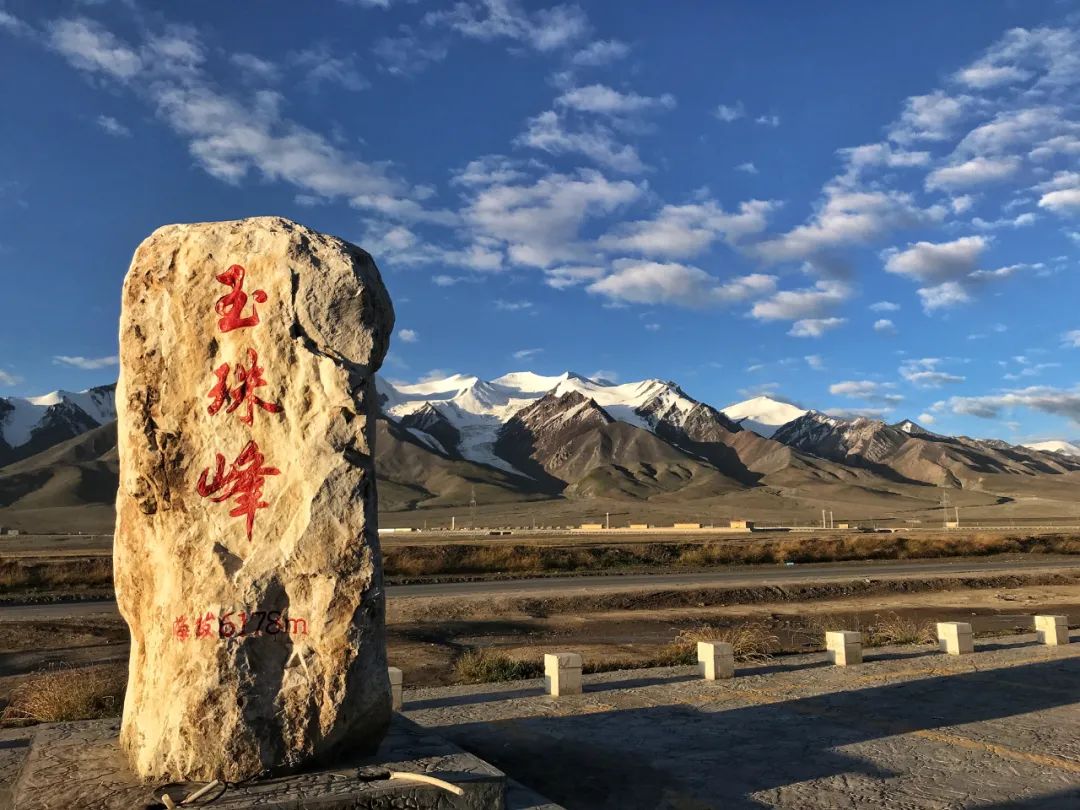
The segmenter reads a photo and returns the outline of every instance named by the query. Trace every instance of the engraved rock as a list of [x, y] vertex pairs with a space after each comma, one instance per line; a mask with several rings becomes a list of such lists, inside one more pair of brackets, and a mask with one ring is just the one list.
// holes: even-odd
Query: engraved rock
[[120, 378], [117, 392], [120, 472], [115, 543], [115, 594], [133, 639], [120, 742], [138, 775], [147, 779], [239, 779], [268, 771], [281, 772], [376, 747], [391, 717], [373, 454], [376, 399], [373, 380], [387, 349], [395, 314], [372, 257], [350, 244], [277, 217], [161, 227], [138, 247], [124, 284], [120, 332]]

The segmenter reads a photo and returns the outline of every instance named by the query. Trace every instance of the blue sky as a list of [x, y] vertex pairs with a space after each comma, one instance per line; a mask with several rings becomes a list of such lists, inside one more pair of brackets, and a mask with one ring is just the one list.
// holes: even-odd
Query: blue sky
[[354, 0], [151, 3], [144, 0], [0, 0], [0, 306], [0, 396], [86, 386], [114, 380], [119, 289], [134, 247], [159, 224], [279, 214], [356, 242], [374, 255], [397, 305], [399, 330], [383, 373], [404, 381], [449, 371], [491, 377], [516, 369], [676, 380], [692, 395], [720, 406], [762, 391], [828, 411], [917, 418], [933, 429], [1022, 440], [1080, 435], [1078, 256], [1080, 249], [1080, 15], [1075, 4], [1014, 2], [794, 3], [782, 2], [549, 4], [485, 0]]

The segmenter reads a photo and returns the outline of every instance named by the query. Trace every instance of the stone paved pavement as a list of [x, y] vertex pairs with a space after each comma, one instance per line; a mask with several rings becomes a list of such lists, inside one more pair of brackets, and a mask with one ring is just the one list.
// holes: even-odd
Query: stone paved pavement
[[701, 682], [690, 667], [586, 675], [586, 694], [555, 699], [543, 695], [541, 681], [406, 691], [405, 711], [412, 719], [430, 726], [566, 808], [634, 810], [728, 808], [1024, 808], [1080, 808], [1080, 644], [1054, 648], [1037, 645], [1033, 635], [980, 641], [975, 655], [950, 658], [929, 647], [870, 650], [864, 666], [833, 668], [819, 655], [785, 658], [772, 665], [740, 669], [736, 680]]

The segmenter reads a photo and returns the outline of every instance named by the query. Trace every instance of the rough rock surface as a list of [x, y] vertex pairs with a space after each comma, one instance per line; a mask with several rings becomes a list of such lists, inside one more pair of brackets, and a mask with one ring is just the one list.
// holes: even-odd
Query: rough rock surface
[[394, 321], [392, 306], [372, 258], [354, 246], [280, 218], [264, 217], [238, 221], [167, 226], [156, 231], [137, 249], [124, 284], [120, 332], [121, 373], [117, 395], [120, 472], [115, 543], [115, 580], [118, 605], [132, 632], [131, 660], [120, 742], [141, 778], [238, 780], [266, 771], [285, 771], [377, 746], [391, 717], [384, 634], [384, 597], [376, 524], [376, 490], [372, 459], [376, 401], [373, 378], [385, 354]]

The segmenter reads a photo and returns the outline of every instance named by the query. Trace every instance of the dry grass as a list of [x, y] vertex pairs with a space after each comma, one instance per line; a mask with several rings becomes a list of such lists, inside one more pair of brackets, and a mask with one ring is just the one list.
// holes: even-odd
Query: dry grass
[[824, 632], [844, 630], [862, 633], [864, 644], [873, 647], [928, 644], [936, 642], [936, 628], [933, 622], [900, 615], [894, 612], [875, 614], [869, 621], [864, 622], [857, 616], [847, 616], [825, 615], [815, 617], [807, 622], [801, 633], [812, 647], [824, 649]]
[[123, 664], [81, 668], [57, 668], [32, 676], [17, 686], [0, 720], [6, 723], [14, 721], [55, 722], [93, 719], [118, 715], [122, 709], [126, 678], [126, 668]]
[[[583, 546], [512, 543], [400, 545], [383, 549], [384, 571], [388, 577], [405, 578], [457, 575], [519, 575], [593, 573], [626, 570], [659, 570], [704, 569], [727, 565], [801, 563], [980, 556], [1009, 553], [1033, 553], [1080, 554], [1080, 534], [1055, 534], [1030, 536], [977, 533], [927, 533], [820, 535], [797, 535], [709, 540], [704, 542], [674, 541], [650, 543], [608, 543]], [[110, 557], [43, 560], [0, 560], [0, 594], [42, 590], [71, 590], [112, 587], [112, 570]]]
[[869, 628], [869, 646], [891, 646], [928, 644], [936, 642], [936, 628], [934, 624], [928, 621], [901, 616], [895, 613], [876, 616]]
[[696, 569], [738, 564], [770, 564], [979, 556], [1009, 553], [1034, 553], [1080, 554], [1080, 536], [1071, 534], [1027, 536], [986, 533], [956, 534], [858, 534], [838, 536], [794, 535], [756, 539], [728, 539], [699, 542], [662, 542], [642, 544], [610, 544], [583, 546], [542, 546], [519, 543], [398, 546], [384, 549], [384, 570], [389, 577], [412, 577], [459, 574], [517, 574], [598, 572], [625, 569]]
[[780, 645], [779, 639], [766, 624], [755, 622], [748, 622], [732, 626], [718, 628], [708, 624], [704, 624], [681, 631], [671, 646], [682, 651], [687, 663], [696, 663], [696, 644], [701, 641], [722, 642], [732, 644], [735, 660], [750, 663], [763, 663], [771, 660]]
[[106, 556], [85, 558], [64, 558], [53, 560], [32, 560], [14, 559], [0, 560], [0, 594], [25, 591], [108, 587], [112, 587], [112, 560]]
[[543, 675], [543, 666], [538, 662], [517, 660], [500, 651], [489, 649], [474, 649], [461, 654], [454, 663], [454, 672], [460, 682], [470, 684], [499, 682], [531, 679]]

